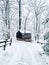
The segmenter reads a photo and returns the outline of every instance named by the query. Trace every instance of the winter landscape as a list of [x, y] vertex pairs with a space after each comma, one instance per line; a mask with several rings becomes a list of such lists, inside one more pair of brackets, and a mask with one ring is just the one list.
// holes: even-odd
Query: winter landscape
[[0, 65], [49, 65], [49, 0], [0, 0]]

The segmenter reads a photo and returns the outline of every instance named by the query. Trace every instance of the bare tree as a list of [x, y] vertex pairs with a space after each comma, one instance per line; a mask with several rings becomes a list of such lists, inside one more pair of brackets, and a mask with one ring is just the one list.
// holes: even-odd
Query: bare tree
[[9, 14], [9, 0], [1, 0], [1, 1], [3, 4], [1, 10], [3, 22], [4, 25], [5, 23], [4, 28], [6, 27], [6, 29], [5, 34], [2, 34], [6, 36], [6, 38], [10, 38], [10, 27]]
[[43, 13], [45, 17], [44, 18], [43, 22], [42, 23], [44, 26], [44, 31], [46, 27], [45, 25], [49, 22], [49, 6], [47, 6], [47, 8], [45, 12]]
[[1, 9], [0, 7], [1, 13], [3, 15], [1, 15], [3, 23], [3, 38], [5, 38], [5, 14], [4, 16], [5, 12], [5, 9], [4, 4], [5, 6], [5, 1], [4, 0], [0, 0], [0, 5]]
[[29, 0], [29, 4], [31, 8], [32, 6], [34, 11], [36, 22], [36, 27], [35, 25], [36, 29], [36, 34], [35, 39], [39, 39], [39, 31], [40, 29], [39, 30], [40, 26], [39, 28], [40, 24], [39, 21], [40, 23], [39, 18], [41, 13], [46, 10], [46, 1], [44, 0], [30, 0], [32, 1]]
[[29, 10], [27, 15], [26, 15], [24, 27], [24, 33], [26, 33], [26, 27], [28, 18], [30, 14], [30, 12]]
[[7, 31], [7, 37], [10, 38], [10, 25], [9, 14], [9, 0], [6, 0], [5, 5], [5, 19]]
[[19, 31], [21, 28], [21, 0], [17, 0], [17, 1], [19, 5]]

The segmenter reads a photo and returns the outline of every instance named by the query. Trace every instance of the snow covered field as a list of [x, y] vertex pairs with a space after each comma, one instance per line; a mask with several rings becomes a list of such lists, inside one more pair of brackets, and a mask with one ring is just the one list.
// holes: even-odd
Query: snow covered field
[[[2, 48], [0, 48], [0, 65], [49, 65], [48, 62], [49, 62], [48, 58], [47, 59], [45, 58], [46, 56], [43, 55], [43, 56], [41, 54], [43, 51], [41, 47], [41, 45], [36, 43], [36, 42], [33, 41], [31, 42], [18, 41], [18, 40], [16, 40], [16, 38], [13, 38], [12, 46], [9, 46], [9, 44], [4, 52]], [[47, 60], [47, 61], [46, 60]], [[47, 61], [48, 61], [48, 62]]]

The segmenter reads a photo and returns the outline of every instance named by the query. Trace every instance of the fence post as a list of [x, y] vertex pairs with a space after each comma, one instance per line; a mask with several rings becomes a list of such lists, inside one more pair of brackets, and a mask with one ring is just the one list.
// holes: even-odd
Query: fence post
[[6, 46], [6, 42], [8, 41], [5, 41], [5, 45], [4, 45], [3, 49], [5, 52]]

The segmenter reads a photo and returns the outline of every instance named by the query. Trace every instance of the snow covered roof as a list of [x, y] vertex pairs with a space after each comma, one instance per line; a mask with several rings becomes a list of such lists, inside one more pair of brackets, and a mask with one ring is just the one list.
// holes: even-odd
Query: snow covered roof
[[[30, 31], [26, 30], [26, 33], [32, 33]], [[25, 31], [24, 30], [20, 30], [20, 32], [24, 33]]]

